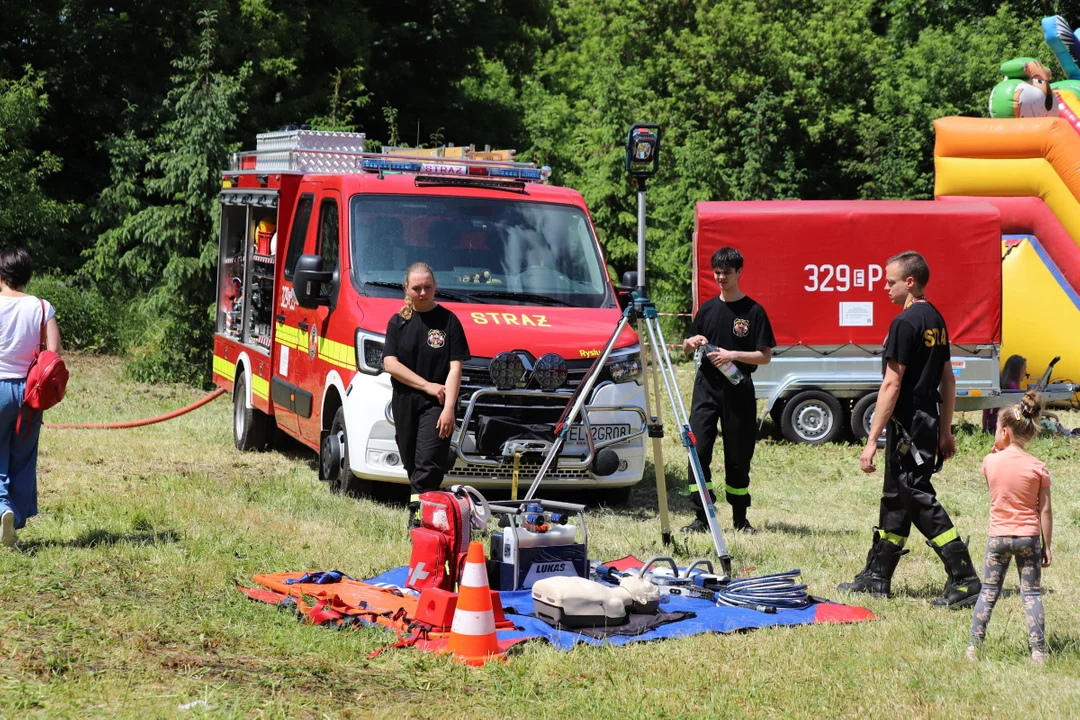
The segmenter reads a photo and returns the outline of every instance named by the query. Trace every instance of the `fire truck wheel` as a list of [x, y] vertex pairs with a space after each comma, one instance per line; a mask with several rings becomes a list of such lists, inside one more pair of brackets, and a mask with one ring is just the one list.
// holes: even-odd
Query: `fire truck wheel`
[[783, 411], [781, 421], [781, 431], [790, 442], [809, 444], [822, 444], [836, 441], [842, 434], [845, 424], [844, 414], [839, 401], [829, 393], [813, 390], [801, 392], [788, 400]]
[[331, 492], [356, 497], [367, 496], [371, 494], [372, 481], [355, 476], [350, 469], [349, 448], [343, 408], [339, 408], [336, 412], [328, 434], [322, 445], [320, 456], [320, 478], [328, 482]]
[[266, 414], [256, 408], [246, 408], [247, 388], [246, 373], [240, 372], [237, 377], [234, 388], [234, 443], [237, 449], [244, 452], [254, 450], [262, 451], [268, 448], [273, 427], [272, 419]]
[[877, 393], [873, 391], [859, 399], [855, 404], [852, 411], [850, 421], [850, 428], [852, 435], [857, 442], [864, 442], [869, 435], [876, 405]]

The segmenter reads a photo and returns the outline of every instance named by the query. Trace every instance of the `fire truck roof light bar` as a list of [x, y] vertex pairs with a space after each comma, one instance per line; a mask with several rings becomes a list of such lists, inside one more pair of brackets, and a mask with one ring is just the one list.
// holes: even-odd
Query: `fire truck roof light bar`
[[[547, 182], [551, 172], [548, 166], [537, 168], [534, 163], [460, 157], [449, 158], [427, 155], [406, 155], [399, 149], [392, 154], [339, 150], [297, 148], [284, 151], [256, 151], [236, 154], [229, 174], [238, 174], [298, 171], [313, 173], [391, 173], [482, 177], [530, 182]], [[255, 168], [244, 168], [244, 159], [255, 158]]]

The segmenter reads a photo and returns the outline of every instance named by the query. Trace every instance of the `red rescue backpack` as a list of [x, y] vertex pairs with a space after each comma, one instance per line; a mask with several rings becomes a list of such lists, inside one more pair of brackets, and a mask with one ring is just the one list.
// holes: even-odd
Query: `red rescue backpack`
[[[28, 437], [31, 431], [34, 412], [40, 412], [56, 405], [63, 399], [66, 390], [69, 374], [63, 360], [58, 354], [47, 350], [46, 338], [45, 305], [44, 300], [39, 300], [42, 308], [42, 320], [40, 334], [40, 345], [28, 370], [23, 403], [16, 424], [16, 433], [23, 438]], [[27, 420], [27, 425], [23, 434], [22, 429], [24, 415]]]
[[410, 533], [413, 546], [409, 566], [409, 573], [406, 586], [418, 590], [429, 587], [436, 587], [449, 591], [454, 590], [463, 569], [472, 533], [472, 507], [469, 499], [446, 491], [428, 491], [420, 495], [421, 511], [421, 526], [412, 529]]

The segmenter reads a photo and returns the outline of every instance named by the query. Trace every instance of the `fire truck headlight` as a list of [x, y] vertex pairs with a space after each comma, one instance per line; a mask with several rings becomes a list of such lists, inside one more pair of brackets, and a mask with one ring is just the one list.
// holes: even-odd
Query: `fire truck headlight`
[[542, 355], [537, 361], [533, 373], [533, 377], [543, 390], [553, 390], [561, 386], [565, 383], [568, 374], [566, 362], [563, 357], [555, 353], [549, 353]]
[[498, 390], [508, 390], [516, 388], [522, 383], [525, 373], [525, 367], [521, 358], [516, 354], [509, 352], [502, 352], [495, 356], [490, 363], [489, 370], [492, 381]]
[[641, 384], [643, 375], [641, 361], [640, 346], [636, 345], [613, 352], [609, 358], [607, 365], [608, 373], [614, 383], [634, 382]]
[[356, 340], [355, 345], [357, 370], [370, 375], [380, 375], [383, 371], [384, 336], [359, 329], [356, 332]]

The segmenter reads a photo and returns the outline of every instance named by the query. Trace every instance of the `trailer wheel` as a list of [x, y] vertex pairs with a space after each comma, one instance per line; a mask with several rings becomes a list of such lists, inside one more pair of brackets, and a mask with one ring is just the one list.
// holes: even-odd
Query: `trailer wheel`
[[872, 424], [878, 393], [872, 392], [859, 399], [855, 404], [852, 411], [850, 421], [850, 429], [856, 441], [865, 441], [869, 435]]
[[273, 422], [271, 417], [256, 408], [250, 408], [246, 407], [247, 389], [246, 373], [240, 372], [237, 377], [234, 388], [234, 443], [237, 449], [244, 452], [254, 450], [262, 451], [268, 448], [272, 434]]
[[782, 415], [781, 429], [785, 437], [791, 442], [817, 445], [836, 441], [840, 436], [844, 428], [843, 411], [839, 401], [833, 395], [820, 391], [804, 391], [794, 396], [786, 403]]
[[357, 497], [370, 495], [372, 482], [352, 474], [349, 458], [349, 446], [343, 408], [339, 408], [336, 412], [328, 434], [323, 442], [320, 454], [320, 479], [328, 482], [332, 493]]

